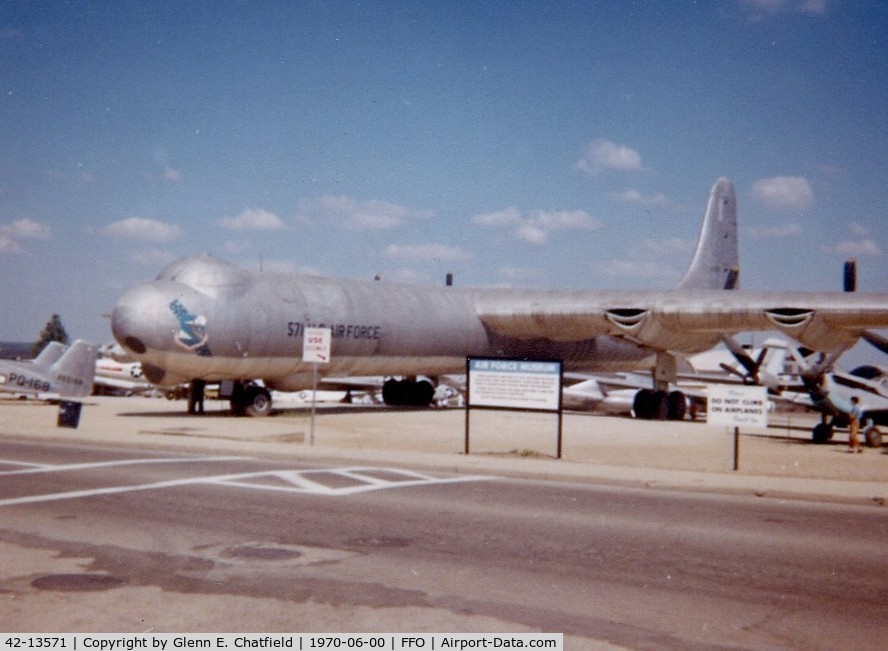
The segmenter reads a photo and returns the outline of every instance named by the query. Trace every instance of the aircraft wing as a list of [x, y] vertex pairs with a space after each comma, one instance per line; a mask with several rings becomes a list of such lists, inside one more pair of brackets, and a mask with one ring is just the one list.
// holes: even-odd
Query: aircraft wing
[[149, 383], [133, 381], [118, 378], [96, 375], [93, 381], [94, 385], [101, 387], [106, 387], [112, 389], [117, 389], [135, 392], [145, 392], [153, 390], [155, 387]]
[[386, 378], [382, 376], [334, 376], [319, 378], [319, 389], [344, 391], [348, 390], [369, 391], [381, 391]]
[[841, 292], [804, 293], [800, 292], [755, 292], [704, 290], [670, 290], [659, 292], [528, 292], [522, 302], [516, 302], [514, 294], [500, 298], [495, 294], [482, 295], [476, 302], [478, 316], [487, 328], [501, 336], [520, 339], [544, 339], [560, 342], [582, 341], [601, 334], [619, 337], [648, 348], [686, 353], [698, 352], [713, 347], [726, 333], [778, 330], [813, 349], [828, 352], [850, 347], [869, 329], [883, 327], [888, 323], [888, 294], [853, 294]]

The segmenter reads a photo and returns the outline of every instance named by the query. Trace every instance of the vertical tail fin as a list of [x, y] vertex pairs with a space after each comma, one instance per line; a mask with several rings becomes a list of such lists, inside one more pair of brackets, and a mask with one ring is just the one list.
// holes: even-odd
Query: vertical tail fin
[[696, 251], [688, 270], [678, 286], [679, 289], [736, 289], [739, 285], [739, 259], [737, 229], [737, 207], [734, 187], [729, 179], [722, 177], [716, 181], [711, 190]]
[[58, 341], [50, 341], [32, 361], [30, 362], [42, 372], [47, 372], [52, 365], [59, 360], [67, 349], [67, 346]]
[[82, 340], [76, 340], [50, 369], [49, 378], [53, 386], [62, 397], [81, 397], [89, 395], [92, 390], [98, 351], [97, 347]]

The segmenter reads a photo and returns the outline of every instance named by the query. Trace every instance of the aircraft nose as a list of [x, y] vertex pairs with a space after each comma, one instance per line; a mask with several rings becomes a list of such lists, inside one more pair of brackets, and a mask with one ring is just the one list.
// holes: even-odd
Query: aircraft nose
[[165, 349], [171, 341], [176, 328], [175, 316], [170, 309], [170, 304], [175, 296], [176, 288], [161, 286], [154, 282], [133, 287], [122, 296], [113, 310], [111, 321], [112, 332], [116, 340], [126, 349], [137, 355], [143, 355], [151, 349]]

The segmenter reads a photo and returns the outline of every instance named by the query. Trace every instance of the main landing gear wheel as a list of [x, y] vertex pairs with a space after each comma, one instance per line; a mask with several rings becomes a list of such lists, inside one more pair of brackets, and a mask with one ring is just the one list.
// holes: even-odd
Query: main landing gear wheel
[[245, 415], [258, 417], [267, 416], [271, 413], [272, 407], [272, 400], [270, 392], [264, 387], [258, 385], [252, 384], [245, 385], [240, 383], [235, 383], [234, 389], [230, 401], [232, 412], [237, 415]]
[[882, 435], [879, 429], [874, 426], [868, 426], [863, 433], [863, 438], [867, 447], [878, 448], [882, 446]]
[[832, 424], [827, 422], [820, 422], [812, 429], [812, 441], [817, 444], [825, 444], [832, 438], [834, 429]]
[[669, 393], [659, 390], [641, 389], [636, 393], [633, 403], [633, 411], [636, 418], [648, 420], [682, 420], [686, 413], [686, 402], [685, 395], [680, 391], [673, 391]]
[[382, 392], [383, 400], [386, 405], [397, 406], [427, 406], [431, 403], [434, 396], [434, 387], [431, 382], [424, 380], [417, 381], [388, 379], [384, 382]]

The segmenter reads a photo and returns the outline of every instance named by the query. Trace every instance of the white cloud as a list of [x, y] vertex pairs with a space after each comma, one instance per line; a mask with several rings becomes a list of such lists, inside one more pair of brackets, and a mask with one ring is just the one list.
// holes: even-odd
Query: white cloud
[[750, 238], [757, 239], [774, 239], [792, 237], [802, 234], [803, 229], [801, 223], [789, 223], [785, 224], [764, 226], [751, 226], [746, 233]]
[[533, 222], [541, 228], [548, 230], [593, 230], [601, 227], [601, 222], [584, 211], [579, 210], [547, 211], [536, 211]]
[[130, 253], [129, 258], [132, 263], [141, 266], [154, 269], [164, 267], [175, 259], [175, 255], [171, 252], [153, 248], [144, 249]]
[[262, 209], [248, 209], [234, 217], [224, 217], [217, 222], [226, 229], [237, 230], [264, 231], [277, 230], [281, 230], [285, 228], [283, 220], [275, 214]]
[[7, 224], [0, 224], [0, 235], [4, 235], [16, 239], [46, 239], [50, 237], [50, 228], [44, 224], [28, 219], [20, 219]]
[[671, 268], [657, 261], [639, 261], [635, 260], [615, 259], [601, 266], [603, 272], [606, 276], [622, 278], [643, 278], [647, 279], [652, 278], [659, 279], [676, 277], [678, 274]]
[[627, 204], [639, 206], [646, 208], [655, 207], [665, 208], [671, 205], [666, 195], [659, 193], [649, 197], [644, 196], [639, 190], [631, 189], [621, 193], [617, 193], [612, 195], [616, 200]]
[[547, 239], [547, 234], [545, 230], [531, 223], [524, 223], [517, 228], [513, 234], [515, 237], [528, 243], [538, 245], [542, 245], [546, 243]]
[[644, 241], [642, 247], [645, 252], [661, 255], [682, 255], [692, 253], [696, 247], [696, 242], [681, 239], [673, 236], [668, 238], [660, 239], [648, 239]]
[[607, 139], [599, 138], [588, 145], [585, 151], [575, 166], [579, 171], [590, 176], [595, 176], [606, 170], [633, 171], [642, 169], [641, 156], [637, 151], [626, 146], [615, 143]]
[[[309, 267], [301, 268], [292, 261], [288, 260], [264, 259], [261, 262], [261, 268], [264, 272], [289, 274], [298, 273], [306, 273], [310, 275], [320, 275], [317, 270]], [[253, 261], [254, 268], [257, 263]]]
[[167, 242], [177, 239], [181, 234], [181, 228], [176, 225], [148, 218], [133, 217], [113, 222], [100, 230], [101, 235], [114, 238], [157, 242]]
[[394, 228], [409, 221], [430, 219], [435, 216], [433, 212], [412, 210], [406, 207], [377, 200], [360, 201], [342, 196], [325, 195], [315, 200], [303, 201], [300, 205], [302, 217], [311, 221], [316, 219], [340, 222], [348, 229], [359, 231], [384, 230]]
[[825, 252], [837, 254], [847, 257], [872, 256], [879, 256], [881, 251], [877, 244], [873, 241], [868, 239], [861, 239], [859, 240], [846, 240], [839, 242], [834, 245], [824, 245], [822, 248]]
[[48, 239], [50, 236], [50, 228], [44, 224], [28, 219], [21, 219], [5, 224], [0, 224], [0, 254], [13, 253], [18, 253], [22, 251], [21, 240], [34, 239]]
[[457, 247], [436, 243], [428, 243], [412, 245], [401, 245], [393, 244], [388, 246], [384, 252], [385, 257], [395, 260], [408, 261], [451, 261], [466, 260], [471, 258], [471, 254]]
[[177, 183], [181, 181], [182, 175], [180, 171], [168, 166], [166, 166], [163, 171], [162, 175], [163, 179], [169, 182], [173, 183]]
[[523, 220], [521, 212], [517, 207], [510, 207], [501, 211], [477, 215], [472, 218], [472, 222], [481, 225], [495, 227], [503, 226], [503, 227], [519, 225]]
[[760, 20], [767, 16], [772, 16], [787, 13], [797, 13], [816, 16], [825, 14], [830, 0], [739, 0], [740, 4], [748, 9], [752, 20]]
[[857, 236], [864, 236], [870, 234], [870, 229], [863, 225], [858, 222], [851, 222], [849, 226], [851, 233]]
[[482, 226], [508, 229], [513, 237], [531, 244], [540, 245], [547, 243], [548, 234], [553, 231], [576, 230], [595, 230], [602, 226], [601, 221], [582, 210], [568, 210], [554, 211], [536, 210], [526, 214], [514, 207], [510, 207], [501, 211], [478, 215], [472, 218], [472, 222]]
[[535, 280], [539, 279], [540, 275], [539, 269], [524, 267], [504, 266], [497, 269], [497, 274], [510, 283], [515, 282], [525, 282], [529, 280]]
[[22, 250], [20, 244], [15, 240], [7, 235], [0, 232], [0, 254], [13, 253], [18, 253]]
[[814, 195], [810, 183], [803, 177], [779, 176], [756, 181], [752, 186], [750, 194], [753, 198], [769, 208], [788, 211], [801, 210], [808, 208], [813, 201]]

